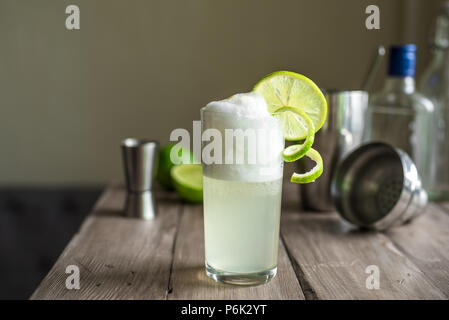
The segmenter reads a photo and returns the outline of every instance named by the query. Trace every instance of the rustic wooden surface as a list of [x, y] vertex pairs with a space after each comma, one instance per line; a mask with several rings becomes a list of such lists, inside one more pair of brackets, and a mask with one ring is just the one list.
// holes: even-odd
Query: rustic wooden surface
[[[174, 193], [162, 193], [158, 194], [159, 214], [155, 220], [147, 222], [121, 217], [125, 196], [124, 189], [117, 186], [108, 188], [98, 202], [92, 213], [86, 220], [53, 267], [33, 294], [30, 299], [449, 299], [449, 203], [429, 205], [426, 213], [410, 224], [384, 233], [358, 231], [342, 221], [336, 213], [323, 214], [300, 212], [297, 186], [285, 183], [281, 228], [278, 274], [271, 282], [265, 285], [252, 287], [236, 287], [218, 284], [207, 278], [204, 268], [204, 251], [202, 206], [182, 203]], [[81, 277], [79, 290], [68, 290], [65, 285], [67, 275], [65, 271], [68, 265], [79, 265]], [[365, 285], [367, 275], [364, 270], [370, 265], [378, 265], [380, 273], [380, 290], [368, 290]]]

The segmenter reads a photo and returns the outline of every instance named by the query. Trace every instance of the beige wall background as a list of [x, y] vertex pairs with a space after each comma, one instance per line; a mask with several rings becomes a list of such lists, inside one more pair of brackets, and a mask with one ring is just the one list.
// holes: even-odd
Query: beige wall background
[[[66, 185], [99, 184], [122, 177], [119, 143], [123, 138], [132, 136], [152, 138], [166, 144], [172, 128], [192, 128], [192, 120], [199, 119], [199, 108], [214, 99], [221, 99], [237, 92], [248, 91], [257, 80], [267, 73], [281, 69], [296, 71], [309, 76], [323, 88], [354, 89], [360, 87], [377, 46], [412, 41], [419, 45], [418, 72], [422, 71], [430, 57], [427, 40], [432, 20], [440, 1], [418, 0], [313, 0], [227, 0], [69, 0], [0, 0], [0, 185]], [[65, 7], [70, 4], [78, 4], [81, 11], [81, 31], [68, 31], [65, 27]], [[365, 27], [365, 8], [370, 4], [377, 4], [381, 11], [381, 31], [368, 31]], [[384, 68], [376, 81], [377, 88], [384, 78]]]

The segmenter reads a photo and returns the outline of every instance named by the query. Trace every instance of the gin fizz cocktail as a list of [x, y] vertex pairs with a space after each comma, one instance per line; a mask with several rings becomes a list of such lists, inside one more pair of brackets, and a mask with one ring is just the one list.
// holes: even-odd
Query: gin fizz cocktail
[[[202, 126], [203, 136], [210, 130], [213, 142], [203, 142], [203, 160], [209, 156], [214, 161], [203, 161], [204, 218], [206, 266], [208, 275], [217, 281], [236, 284], [256, 284], [266, 282], [276, 274], [281, 203], [283, 164], [282, 154], [284, 143], [282, 128], [278, 118], [273, 116], [268, 112], [264, 98], [256, 93], [236, 95], [224, 101], [212, 102], [202, 109]], [[216, 145], [212, 154], [206, 154], [209, 143], [217, 142], [222, 137], [221, 146]]]
[[[206, 271], [209, 277], [217, 281], [232, 284], [251, 285], [265, 283], [275, 276], [277, 269], [277, 264], [283, 173], [283, 161], [292, 162], [306, 156], [317, 164], [309, 172], [292, 175], [291, 181], [297, 183], [311, 183], [321, 175], [323, 170], [323, 162], [319, 153], [312, 148], [315, 133], [321, 128], [326, 118], [327, 106], [326, 101], [320, 89], [308, 78], [296, 73], [285, 71], [279, 71], [266, 76], [258, 82], [250, 93], [238, 94], [224, 100], [211, 102], [201, 110], [202, 140], [202, 157]], [[284, 139], [299, 142], [284, 149]]]

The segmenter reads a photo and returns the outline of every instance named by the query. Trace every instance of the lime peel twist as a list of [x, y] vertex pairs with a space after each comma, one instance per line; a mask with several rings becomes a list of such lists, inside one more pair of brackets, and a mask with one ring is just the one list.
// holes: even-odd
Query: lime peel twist
[[274, 114], [277, 114], [288, 111], [295, 113], [301, 117], [307, 123], [307, 135], [303, 143], [292, 145], [284, 149], [282, 156], [286, 162], [294, 162], [306, 156], [313, 160], [316, 164], [311, 170], [303, 174], [293, 173], [290, 182], [304, 184], [314, 182], [319, 177], [320, 177], [323, 171], [323, 163], [322, 158], [318, 152], [312, 148], [311, 148], [313, 144], [315, 135], [315, 129], [312, 121], [306, 113], [297, 108], [286, 106], [275, 110]]
[[303, 111], [297, 108], [286, 106], [275, 110], [274, 115], [282, 112], [289, 111], [295, 113], [301, 117], [306, 121], [307, 127], [307, 136], [302, 144], [298, 144], [292, 145], [284, 149], [283, 154], [282, 152], [283, 157], [286, 162], [293, 162], [298, 160], [305, 156], [312, 146], [314, 141], [315, 129], [312, 121], [308, 115]]
[[294, 173], [293, 174], [291, 178], [291, 182], [296, 183], [300, 183], [302, 184], [314, 182], [318, 177], [320, 177], [323, 172], [323, 161], [320, 154], [315, 150], [311, 147], [306, 154], [306, 156], [312, 160], [317, 163], [316, 164], [311, 170], [307, 172], [302, 174]]

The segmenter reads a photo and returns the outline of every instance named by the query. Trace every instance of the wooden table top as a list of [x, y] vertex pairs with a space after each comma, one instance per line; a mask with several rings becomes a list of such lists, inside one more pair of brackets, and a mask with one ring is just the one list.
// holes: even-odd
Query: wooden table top
[[[121, 217], [126, 194], [122, 187], [114, 186], [107, 188], [92, 212], [33, 294], [30, 299], [371, 299], [449, 299], [449, 204], [430, 204], [424, 214], [411, 224], [383, 233], [357, 231], [342, 221], [336, 213], [313, 213], [301, 212], [296, 185], [285, 183], [284, 188], [284, 197], [281, 222], [281, 233], [277, 276], [268, 284], [252, 287], [237, 287], [215, 283], [206, 276], [204, 265], [204, 243], [202, 206], [183, 203], [172, 193], [158, 193], [159, 212], [154, 221], [144, 221]], [[366, 289], [366, 266], [377, 265], [380, 272], [380, 288], [375, 290]], [[80, 289], [67, 289], [65, 284], [68, 276], [65, 269], [69, 265], [77, 265], [80, 270]]]

